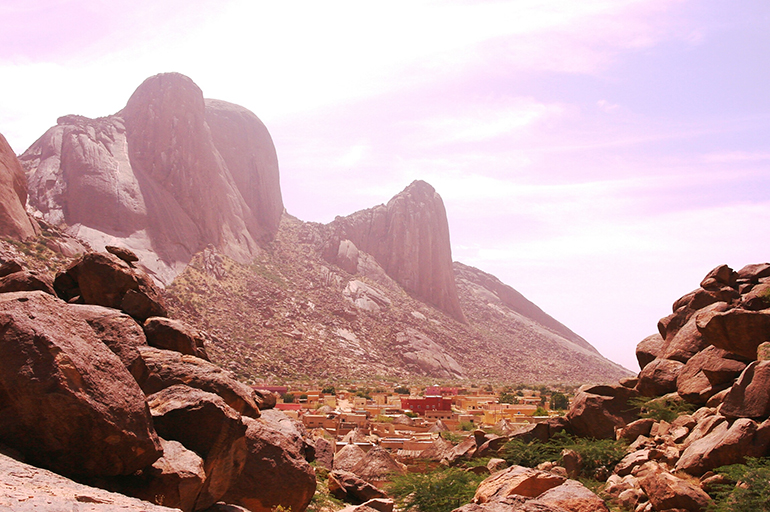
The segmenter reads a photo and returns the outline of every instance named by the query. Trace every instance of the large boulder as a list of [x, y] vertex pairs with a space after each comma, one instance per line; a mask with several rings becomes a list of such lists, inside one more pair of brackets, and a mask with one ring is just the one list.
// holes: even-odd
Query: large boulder
[[537, 496], [536, 503], [560, 508], [570, 512], [610, 512], [609, 509], [602, 499], [578, 481], [570, 479], [555, 487], [549, 489]]
[[643, 466], [638, 474], [639, 483], [649, 498], [655, 510], [660, 511], [674, 509], [695, 512], [705, 511], [711, 503], [711, 498], [699, 487], [675, 476], [670, 473], [663, 467], [654, 462], [649, 462]]
[[366, 454], [350, 471], [359, 477], [371, 483], [386, 481], [392, 474], [402, 474], [406, 472], [406, 466], [400, 463], [393, 458], [386, 449], [376, 446], [369, 450]]
[[334, 470], [350, 471], [365, 457], [366, 453], [361, 447], [353, 443], [349, 443], [344, 446], [335, 453], [333, 463]]
[[313, 496], [316, 488], [316, 480], [314, 470], [293, 447], [284, 434], [267, 426], [264, 422], [258, 419], [244, 418], [247, 428], [246, 436], [247, 454], [245, 465], [240, 475], [223, 498], [224, 502], [239, 504], [254, 512], [272, 512], [277, 506], [299, 512], [305, 510]]
[[27, 239], [36, 235], [39, 228], [28, 216], [25, 208], [27, 201], [27, 181], [24, 170], [20, 164], [14, 152], [3, 135], [0, 133], [0, 236], [21, 240]]
[[26, 464], [0, 453], [0, 510], [25, 512], [29, 511], [40, 512], [58, 512], [67, 511], [90, 512], [113, 512], [117, 510], [128, 512], [178, 512], [178, 509], [162, 506], [114, 492], [81, 484], [53, 472]]
[[256, 393], [252, 388], [232, 378], [231, 374], [214, 364], [191, 355], [184, 355], [175, 351], [163, 350], [151, 347], [139, 347], [139, 351], [148, 369], [148, 373], [139, 380], [139, 384], [144, 392], [149, 395], [176, 384], [183, 384], [216, 394], [223, 398], [227, 404], [241, 414], [252, 417], [259, 417], [259, 411]]
[[54, 288], [58, 296], [68, 301], [77, 297], [86, 304], [94, 304], [122, 310], [139, 321], [143, 321], [152, 316], [167, 316], [167, 311], [160, 290], [144, 272], [131, 266], [113, 254], [107, 253], [88, 253], [74, 261], [63, 271], [58, 274], [54, 281]]
[[657, 333], [647, 337], [637, 345], [635, 353], [640, 369], [644, 369], [647, 365], [662, 355], [665, 345], [665, 341], [659, 333]]
[[726, 422], [722, 422], [707, 435], [691, 443], [682, 453], [676, 464], [676, 469], [698, 476], [717, 467], [744, 462], [745, 457], [764, 454], [770, 442], [770, 422], [766, 422], [760, 425], [748, 418], [740, 418], [730, 425]]
[[724, 398], [720, 411], [724, 416], [732, 418], [767, 418], [770, 414], [770, 361], [755, 361], [746, 367], [736, 382]]
[[766, 341], [770, 341], [770, 311], [766, 310], [760, 311], [750, 311], [739, 309], [733, 309], [725, 311], [712, 311], [698, 315], [697, 326], [705, 341], [714, 346], [750, 359], [757, 359], [757, 346]]
[[636, 390], [643, 396], [651, 397], [656, 396], [661, 396], [676, 391], [677, 385], [677, 378], [681, 370], [685, 366], [682, 362], [669, 359], [663, 359], [659, 358], [650, 363], [643, 368], [639, 375]]
[[615, 435], [615, 427], [622, 427], [639, 418], [639, 408], [634, 406], [630, 401], [640, 396], [638, 391], [621, 386], [599, 385], [581, 388], [576, 395], [566, 416], [571, 430], [578, 436], [600, 439], [613, 439]]
[[479, 484], [473, 499], [474, 503], [481, 504], [500, 500], [512, 495], [517, 495], [532, 498], [537, 497], [546, 491], [564, 483], [566, 479], [551, 473], [521, 466], [511, 466], [510, 468], [492, 475]]
[[295, 451], [299, 453], [309, 462], [314, 462], [316, 449], [314, 440], [301, 421], [288, 416], [282, 411], [275, 409], [270, 409], [260, 412], [260, 417], [266, 424], [272, 428], [282, 432], [294, 447]]
[[51, 280], [46, 276], [33, 271], [24, 270], [9, 274], [0, 278], [0, 293], [14, 292], [19, 291], [31, 291], [40, 290], [55, 296], [55, 294]]
[[204, 346], [204, 340], [200, 333], [195, 329], [181, 321], [162, 317], [150, 317], [144, 323], [143, 328], [149, 345], [157, 348], [176, 351], [181, 353], [195, 356], [208, 361], [209, 359]]
[[88, 323], [96, 335], [111, 351], [117, 355], [135, 379], [141, 379], [147, 372], [146, 366], [139, 352], [138, 347], [147, 345], [146, 338], [141, 326], [130, 316], [118, 310], [95, 305], [72, 304], [71, 307], [73, 312]]
[[330, 493], [337, 498], [346, 502], [361, 503], [365, 502], [371, 499], [387, 497], [385, 492], [349, 471], [345, 471], [335, 470], [330, 473], [328, 483]]
[[96, 337], [92, 328], [64, 302], [43, 291], [0, 294], [0, 401], [0, 442], [19, 450], [32, 462], [68, 475], [105, 476], [128, 474], [150, 465], [161, 456], [161, 446], [142, 392], [119, 358]]
[[706, 404], [709, 398], [732, 384], [734, 380], [745, 368], [746, 364], [741, 357], [713, 346], [709, 346], [691, 358], [680, 371], [676, 383], [676, 390], [683, 399], [691, 403], [702, 405]]
[[197, 509], [203, 509], [215, 503], [222, 498], [232, 482], [237, 478], [243, 467], [246, 455], [245, 433], [246, 429], [239, 414], [225, 403], [223, 399], [217, 395], [183, 385], [174, 385], [149, 396], [147, 400], [152, 414], [156, 429], [163, 438], [179, 441], [187, 448], [194, 451], [204, 459], [205, 483], [195, 503]]

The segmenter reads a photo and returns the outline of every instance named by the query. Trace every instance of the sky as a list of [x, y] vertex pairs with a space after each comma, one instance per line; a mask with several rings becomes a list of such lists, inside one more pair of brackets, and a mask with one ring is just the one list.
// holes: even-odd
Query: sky
[[149, 0], [0, 0], [0, 131], [20, 154], [62, 115], [106, 116], [118, 112], [145, 77], [176, 70], [192, 78], [208, 97], [234, 102], [252, 110], [268, 127], [277, 149], [286, 211], [302, 220], [322, 222], [385, 202], [417, 178], [429, 182], [443, 198], [449, 222], [454, 259], [496, 275], [595, 346], [605, 356], [637, 372], [634, 348], [671, 310], [671, 303], [697, 286], [708, 271], [724, 262], [734, 268], [770, 260], [770, 3], [763, 0], [668, 0], [362, 1]]

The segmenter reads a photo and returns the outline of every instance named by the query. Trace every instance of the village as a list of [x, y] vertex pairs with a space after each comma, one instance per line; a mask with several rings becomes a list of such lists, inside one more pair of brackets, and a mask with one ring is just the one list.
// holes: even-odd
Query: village
[[254, 388], [272, 392], [278, 396], [276, 408], [302, 422], [306, 429], [333, 439], [337, 450], [352, 442], [366, 451], [375, 446], [384, 448], [400, 459], [418, 458], [423, 451], [431, 447], [439, 436], [456, 441], [479, 428], [500, 435], [507, 435], [528, 424], [539, 423], [563, 414], [569, 407], [572, 393], [550, 390], [545, 386], [539, 386], [534, 389], [518, 386], [516, 390], [509, 387], [496, 391], [490, 386], [469, 389], [436, 385], [423, 388], [395, 387], [389, 391], [380, 389], [374, 391], [353, 387], [337, 390], [330, 386], [319, 389], [292, 389], [288, 386], [261, 385]]

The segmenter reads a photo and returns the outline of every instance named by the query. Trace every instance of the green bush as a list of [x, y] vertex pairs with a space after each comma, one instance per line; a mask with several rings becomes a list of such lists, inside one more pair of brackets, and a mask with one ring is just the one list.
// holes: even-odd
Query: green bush
[[564, 410], [569, 408], [569, 401], [568, 397], [564, 394], [560, 392], [554, 392], [550, 399], [550, 410]]
[[511, 465], [519, 465], [529, 467], [534, 467], [543, 462], [552, 461], [560, 461], [562, 451], [569, 448], [580, 454], [583, 462], [582, 474], [587, 477], [592, 477], [597, 468], [604, 466], [610, 469], [620, 461], [625, 454], [625, 442], [613, 440], [598, 440], [575, 437], [560, 431], [545, 443], [535, 440], [526, 442], [516, 439], [510, 441], [503, 447], [503, 458]]
[[336, 395], [336, 391], [334, 386], [332, 385], [328, 385], [324, 387], [323, 386], [322, 392], [323, 394], [332, 395]]
[[532, 416], [547, 416], [549, 415], [548, 411], [541, 406], [538, 406], [536, 410], [532, 413]]
[[408, 473], [404, 475], [395, 476], [387, 489], [388, 493], [394, 500], [401, 511], [415, 510], [421, 512], [449, 512], [469, 502], [473, 498], [476, 489], [484, 477], [455, 468], [448, 468], [433, 471], [425, 474], [417, 473]]
[[294, 393], [290, 393], [288, 392], [283, 394], [282, 393], [281, 397], [284, 403], [293, 403], [295, 399]]
[[511, 393], [503, 392], [500, 396], [498, 401], [502, 404], [503, 403], [514, 404], [518, 402], [518, 399]]
[[408, 388], [401, 386], [394, 388], [394, 392], [397, 394], [409, 395], [410, 394], [410, 390]]
[[459, 427], [461, 431], [472, 431], [476, 429], [476, 427], [474, 423], [470, 421], [462, 421], [460, 422], [459, 423]]
[[651, 418], [657, 421], [661, 421], [671, 422], [679, 416], [683, 414], [689, 414], [695, 410], [695, 406], [680, 399], [675, 399], [663, 397], [654, 398], [644, 397], [640, 397], [629, 400], [629, 405], [634, 408], [639, 408], [641, 411], [640, 416], [643, 418]]
[[709, 510], [715, 512], [726, 512], [747, 511], [766, 512], [770, 511], [770, 458], [747, 458], [745, 464], [738, 464], [717, 468], [716, 472], [724, 475], [733, 482], [737, 482], [739, 485], [731, 484], [718, 485], [712, 493], [714, 503]]

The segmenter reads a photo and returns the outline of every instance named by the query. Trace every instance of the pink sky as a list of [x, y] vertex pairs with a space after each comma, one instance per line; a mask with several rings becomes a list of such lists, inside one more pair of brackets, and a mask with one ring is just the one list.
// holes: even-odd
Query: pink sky
[[285, 206], [300, 219], [323, 222], [386, 201], [416, 178], [430, 182], [443, 197], [448, 215], [455, 259], [495, 274], [596, 346], [603, 354], [635, 371], [634, 345], [651, 332], [677, 298], [694, 288], [711, 268], [726, 262], [735, 268], [770, 259], [770, 143], [770, 4], [764, 1], [606, 0], [519, 0], [512, 2], [378, 2], [134, 1], [29, 1], [0, 4], [0, 130], [19, 154], [62, 115], [74, 113], [95, 117], [117, 112], [143, 79], [159, 72], [178, 71], [188, 75], [211, 97], [238, 103], [254, 111], [268, 126], [278, 151]]

